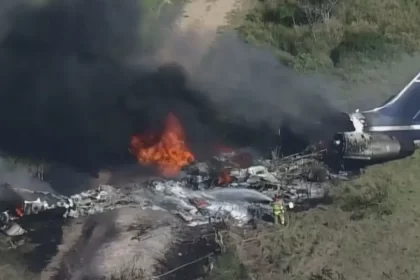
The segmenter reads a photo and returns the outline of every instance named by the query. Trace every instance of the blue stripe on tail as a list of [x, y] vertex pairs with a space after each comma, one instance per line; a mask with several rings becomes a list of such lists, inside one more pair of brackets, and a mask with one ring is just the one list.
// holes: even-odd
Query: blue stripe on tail
[[412, 80], [392, 99], [382, 106], [366, 112], [375, 112], [384, 116], [391, 117], [402, 120], [415, 120], [420, 121], [420, 73]]

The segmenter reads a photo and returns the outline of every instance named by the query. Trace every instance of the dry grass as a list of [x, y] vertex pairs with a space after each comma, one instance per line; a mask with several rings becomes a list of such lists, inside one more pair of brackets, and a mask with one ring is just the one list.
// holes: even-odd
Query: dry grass
[[133, 263], [126, 268], [114, 273], [108, 278], [103, 278], [103, 280], [145, 280], [148, 278], [145, 276], [145, 272], [141, 269], [138, 269], [135, 263]]
[[[420, 153], [416, 153], [413, 157], [370, 168], [360, 179], [337, 186], [334, 193], [336, 200], [334, 205], [324, 209], [315, 209], [308, 212], [292, 215], [290, 226], [282, 231], [264, 236], [265, 230], [258, 233], [253, 232], [252, 235], [258, 234], [262, 237], [236, 247], [238, 257], [232, 266], [237, 267], [242, 262], [254, 279], [348, 280], [359, 279], [420, 279], [420, 268], [417, 264], [420, 254], [420, 250], [417, 246], [420, 234], [420, 189], [418, 185], [420, 174], [417, 170], [420, 165]], [[235, 279], [229, 278], [214, 278], [216, 279]]]

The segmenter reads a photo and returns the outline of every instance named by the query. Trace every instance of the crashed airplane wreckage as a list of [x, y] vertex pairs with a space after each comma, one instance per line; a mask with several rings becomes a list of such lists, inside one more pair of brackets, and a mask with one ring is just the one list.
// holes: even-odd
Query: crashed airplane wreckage
[[[335, 164], [336, 170], [346, 169], [346, 162], [356, 162], [357, 167], [401, 158], [414, 154], [415, 144], [419, 144], [419, 112], [416, 100], [420, 83], [420, 73], [393, 98], [380, 107], [367, 111], [344, 114], [353, 127], [336, 133], [326, 151], [313, 146], [308, 149], [316, 152], [305, 154], [300, 154], [278, 159], [274, 155], [271, 160], [253, 160], [245, 167], [234, 161], [239, 158], [235, 152], [222, 154], [211, 162], [195, 162], [194, 154], [187, 148], [183, 127], [175, 115], [171, 113], [167, 117], [164, 130], [160, 137], [152, 133], [132, 136], [130, 151], [143, 164], [154, 164], [158, 159], [162, 161], [160, 167], [163, 175], [174, 175], [183, 169], [179, 180], [152, 180], [144, 183], [128, 185], [122, 188], [103, 186], [68, 197], [48, 193], [31, 191], [4, 186], [17, 194], [17, 199], [4, 211], [0, 213], [0, 230], [9, 235], [21, 235], [26, 232], [16, 223], [21, 217], [61, 209], [63, 217], [78, 217], [123, 207], [154, 208], [169, 211], [180, 216], [191, 226], [207, 223], [212, 220], [231, 218], [239, 224], [243, 224], [266, 213], [271, 214], [270, 203], [274, 195], [278, 195], [293, 206], [325, 198], [328, 192], [328, 179], [341, 176], [332, 174], [324, 163], [328, 162], [324, 156], [328, 154]], [[147, 139], [160, 139], [150, 146]]]
[[0, 213], [1, 230], [7, 235], [12, 236], [24, 235], [26, 231], [16, 222], [23, 217], [46, 212], [58, 211], [59, 215], [64, 218], [76, 218], [124, 207], [167, 211], [182, 218], [190, 226], [196, 226], [206, 224], [210, 222], [219, 222], [228, 220], [239, 226], [246, 224], [254, 219], [272, 216], [272, 210], [270, 203], [275, 195], [280, 195], [290, 208], [300, 209], [312, 201], [323, 200], [328, 194], [330, 178], [346, 178], [330, 173], [325, 165], [319, 160], [322, 152], [294, 155], [280, 159], [264, 160], [255, 160], [250, 167], [242, 168], [237, 165], [238, 155], [234, 152], [222, 154], [208, 162], [196, 162], [184, 168], [177, 180], [168, 180], [164, 179], [152, 180], [137, 184], [131, 184], [117, 188], [107, 185], [101, 185], [94, 189], [85, 191], [68, 197], [51, 193], [26, 190], [3, 184], [2, 189], [14, 193], [15, 201], [9, 203], [10, 207], [5, 211]]
[[[76, 218], [123, 207], [163, 210], [179, 216], [190, 226], [196, 226], [214, 222], [230, 220], [237, 225], [243, 225], [253, 220], [272, 217], [272, 198], [279, 196], [289, 207], [295, 210], [303, 209], [327, 198], [331, 179], [347, 179], [347, 174], [340, 171], [348, 160], [360, 160], [364, 163], [379, 160], [392, 160], [415, 150], [404, 146], [392, 136], [378, 134], [374, 135], [358, 131], [338, 133], [328, 145], [322, 142], [308, 147], [304, 152], [281, 158], [274, 151], [270, 159], [253, 158], [252, 152], [228, 149], [206, 162], [198, 162], [186, 144], [183, 127], [175, 115], [170, 114], [167, 119], [165, 128], [158, 142], [151, 146], [146, 144], [144, 135], [134, 135], [131, 140], [130, 152], [135, 156], [140, 164], [148, 165], [153, 164], [157, 166], [163, 175], [178, 179], [155, 179], [140, 183], [129, 184], [118, 188], [105, 185], [70, 196], [26, 190], [3, 185], [0, 191], [11, 194], [9, 201], [0, 202], [0, 228], [5, 234], [13, 236], [22, 235], [26, 231], [16, 222], [21, 218], [44, 212], [59, 212], [59, 216]], [[0, 195], [1, 200], [7, 199], [7, 195]]]
[[[390, 136], [374, 135], [358, 132], [345, 132], [336, 134], [331, 143], [310, 146], [302, 153], [280, 158], [275, 151], [270, 159], [255, 159], [249, 151], [235, 151], [223, 152], [206, 162], [198, 162], [185, 144], [182, 126], [173, 115], [167, 118], [169, 124], [159, 143], [149, 147], [143, 147], [143, 140], [138, 136], [133, 137], [131, 151], [141, 164], [150, 164], [152, 159], [158, 158], [169, 160], [160, 165], [163, 174], [176, 174], [178, 179], [155, 179], [140, 183], [129, 184], [118, 188], [104, 185], [68, 197], [51, 193], [32, 191], [4, 185], [0, 188], [1, 193], [6, 190], [11, 194], [12, 199], [0, 203], [3, 207], [0, 213], [0, 229], [7, 235], [14, 236], [23, 235], [26, 231], [17, 223], [20, 218], [46, 212], [59, 212], [59, 216], [76, 218], [125, 207], [166, 211], [179, 216], [190, 226], [196, 226], [214, 222], [230, 220], [237, 225], [243, 225], [253, 220], [272, 217], [272, 198], [279, 195], [290, 208], [295, 210], [304, 209], [328, 198], [328, 191], [332, 180], [348, 179], [348, 173], [339, 170], [347, 169], [343, 166], [347, 160], [367, 162], [381, 160], [385, 161], [413, 151], [402, 147], [399, 142]], [[0, 195], [3, 200], [9, 196]]]

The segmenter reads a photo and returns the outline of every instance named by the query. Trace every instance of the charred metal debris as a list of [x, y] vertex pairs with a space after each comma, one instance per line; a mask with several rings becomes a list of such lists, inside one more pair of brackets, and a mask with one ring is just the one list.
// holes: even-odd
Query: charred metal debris
[[119, 188], [105, 185], [70, 196], [64, 196], [56, 194], [16, 188], [6, 184], [0, 187], [14, 193], [13, 200], [7, 204], [13, 206], [0, 213], [0, 228], [3, 233], [10, 236], [24, 235], [26, 231], [17, 223], [21, 218], [46, 212], [56, 211], [61, 218], [76, 218], [123, 207], [128, 207], [156, 209], [168, 211], [182, 218], [188, 226], [196, 226], [214, 222], [229, 221], [238, 226], [244, 225], [256, 219], [272, 219], [272, 209], [271, 204], [273, 197], [278, 196], [291, 208], [295, 210], [301, 210], [326, 199], [332, 180], [340, 180], [347, 179], [347, 173], [332, 173], [322, 160], [324, 151], [310, 152], [310, 149], [303, 153], [280, 158], [273, 153], [272, 159], [253, 159], [249, 152], [235, 152], [223, 153], [207, 162], [197, 162], [185, 168], [177, 179], [166, 179], [152, 180], [139, 184], [132, 184]]

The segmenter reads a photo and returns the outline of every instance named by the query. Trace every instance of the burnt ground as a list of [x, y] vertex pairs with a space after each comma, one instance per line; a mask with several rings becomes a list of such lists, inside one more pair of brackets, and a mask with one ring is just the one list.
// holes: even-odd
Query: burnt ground
[[[156, 279], [196, 279], [207, 275], [214, 260], [220, 253], [220, 248], [214, 239], [214, 226], [193, 227], [184, 227], [182, 222], [173, 216], [153, 213], [140, 214], [139, 210], [125, 210], [105, 213], [63, 223], [62, 219], [44, 217], [43, 221], [32, 221], [24, 223], [29, 232], [26, 236], [13, 238], [4, 237], [0, 238], [0, 279], [61, 279], [132, 280], [150, 279], [145, 269], [153, 269], [153, 275], [158, 275]], [[152, 244], [156, 242], [163, 242], [167, 224], [173, 226], [180, 224], [173, 229], [174, 238], [165, 246], [165, 250], [161, 252]], [[111, 219], [117, 212], [133, 219], [125, 219], [128, 227], [123, 226], [116, 220], [107, 226], [97, 222], [105, 219]], [[107, 275], [101, 274], [97, 275], [94, 268], [90, 273], [89, 269], [96, 266], [93, 255], [98, 256], [103, 266], [99, 271], [112, 271]], [[113, 264], [124, 258], [123, 266], [117, 265], [118, 269], [112, 269]], [[113, 247], [112, 252], [106, 249], [112, 243], [119, 245]], [[158, 252], [164, 254], [152, 262]], [[155, 263], [152, 268], [144, 263]], [[99, 248], [92, 246], [99, 241]], [[134, 258], [128, 257], [134, 253]], [[91, 257], [89, 253], [95, 252]], [[188, 266], [182, 266], [190, 262]]]
[[0, 279], [20, 279], [24, 280], [28, 279], [39, 279], [39, 273], [53, 256], [56, 253], [57, 247], [61, 242], [61, 238], [62, 232], [61, 228], [63, 224], [62, 220], [51, 220], [47, 222], [39, 223], [37, 226], [25, 224], [26, 229], [34, 229], [34, 231], [29, 232], [25, 237], [8, 237], [4, 235], [0, 235]]
[[[230, 233], [231, 241], [230, 253], [223, 256], [209, 279], [252, 279], [289, 279], [315, 280], [392, 279], [420, 279], [420, 269], [418, 262], [420, 251], [418, 244], [420, 237], [420, 189], [418, 185], [420, 178], [418, 167], [420, 163], [420, 155], [418, 151], [414, 156], [398, 161], [371, 167], [361, 177], [354, 181], [342, 183], [336, 186], [333, 192], [334, 201], [332, 205], [320, 207], [309, 211], [290, 215], [290, 223], [287, 227], [275, 229], [264, 227], [248, 233]], [[249, 237], [256, 238], [246, 243], [239, 241]]]

